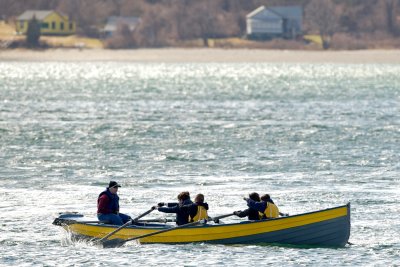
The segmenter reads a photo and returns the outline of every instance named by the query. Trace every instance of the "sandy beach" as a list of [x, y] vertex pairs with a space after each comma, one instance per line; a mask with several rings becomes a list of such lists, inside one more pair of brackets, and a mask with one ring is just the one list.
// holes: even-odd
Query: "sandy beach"
[[0, 61], [106, 61], [129, 62], [260, 62], [283, 63], [352, 63], [356, 64], [371, 63], [375, 63], [400, 64], [400, 50], [368, 50], [346, 51], [305, 51], [283, 50], [234, 49], [204, 49], [162, 48], [160, 49], [144, 49], [122, 50], [88, 49], [52, 49], [40, 51], [25, 50], [21, 49], [5, 50], [0, 50]]

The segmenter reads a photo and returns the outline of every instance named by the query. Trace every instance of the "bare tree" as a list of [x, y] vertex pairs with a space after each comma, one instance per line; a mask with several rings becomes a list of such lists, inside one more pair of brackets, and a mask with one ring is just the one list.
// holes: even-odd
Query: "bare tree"
[[216, 20], [216, 14], [215, 9], [211, 8], [211, 4], [209, 0], [205, 0], [197, 3], [195, 7], [193, 19], [195, 23], [193, 24], [197, 25], [197, 33], [199, 37], [203, 40], [203, 45], [207, 48], [209, 45], [208, 39], [214, 37], [214, 33], [217, 29]]
[[168, 45], [168, 43], [176, 39], [176, 30], [174, 26], [173, 22], [170, 18], [170, 10], [166, 10], [162, 6], [158, 4], [154, 4], [152, 8], [147, 10], [147, 11], [141, 18], [141, 22], [137, 30], [134, 34], [135, 38], [140, 45], [154, 47], [158, 47]]
[[173, 5], [171, 14], [172, 16], [173, 23], [176, 25], [177, 37], [180, 40], [187, 40], [190, 35], [187, 31], [187, 27], [186, 23], [187, 17], [188, 5], [187, 0], [176, 0], [178, 1], [174, 1], [174, 5]]
[[116, 31], [112, 37], [106, 40], [106, 47], [113, 49], [120, 49], [136, 47], [136, 43], [133, 37], [133, 34], [128, 25], [124, 24], [119, 24]]
[[191, 26], [191, 31], [195, 38], [201, 38], [205, 47], [209, 47], [209, 38], [218, 38], [230, 36], [239, 34], [239, 27], [238, 22], [234, 18], [229, 12], [224, 12], [222, 8], [220, 8], [218, 1], [209, 0], [197, 1], [192, 7], [190, 15], [191, 22], [187, 24]]
[[387, 31], [391, 34], [395, 36], [398, 34], [399, 34], [396, 23], [396, 18], [398, 15], [396, 14], [397, 8], [398, 10], [398, 5], [400, 5], [400, 1], [398, 0], [385, 0], [385, 7], [386, 19]]
[[330, 46], [330, 41], [333, 35], [338, 29], [338, 18], [335, 13], [335, 6], [331, 0], [311, 0], [307, 6], [305, 11], [307, 19], [309, 20], [309, 24], [312, 30], [317, 31], [320, 35], [322, 39], [323, 45], [322, 43], [324, 49], [328, 49]]
[[0, 0], [0, 20], [7, 20], [9, 16], [15, 12], [15, 2], [14, 2], [10, 0]]

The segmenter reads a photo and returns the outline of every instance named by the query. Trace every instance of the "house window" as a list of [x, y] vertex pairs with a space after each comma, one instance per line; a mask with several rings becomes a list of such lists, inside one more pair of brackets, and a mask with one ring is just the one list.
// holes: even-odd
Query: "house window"
[[69, 30], [73, 30], [73, 23], [70, 22], [69, 25]]
[[20, 21], [20, 28], [23, 29], [24, 27], [24, 21]]
[[52, 29], [55, 29], [56, 28], [56, 24], [57, 23], [53, 22], [52, 22], [51, 26], [52, 24]]
[[60, 24], [60, 30], [64, 30], [64, 23], [62, 21]]
[[49, 24], [44, 22], [41, 24], [41, 28], [46, 29], [50, 28], [49, 27]]

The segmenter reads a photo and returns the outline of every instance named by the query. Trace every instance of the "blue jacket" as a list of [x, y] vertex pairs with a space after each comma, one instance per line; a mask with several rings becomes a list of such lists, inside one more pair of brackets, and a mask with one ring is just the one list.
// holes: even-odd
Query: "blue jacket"
[[241, 211], [236, 215], [241, 218], [248, 216], [248, 220], [260, 220], [260, 215], [258, 211], [252, 208], [248, 208], [248, 209]]
[[[267, 207], [267, 203], [269, 202], [260, 201], [262, 202], [257, 202], [251, 199], [247, 199], [247, 205], [248, 207], [258, 211], [262, 213], [264, 213], [264, 212]], [[271, 198], [270, 202], [274, 204], [273, 200]]]
[[208, 203], [191, 203], [193, 204], [185, 205], [181, 206], [180, 209], [182, 210], [186, 210], [192, 219], [193, 218], [194, 218], [198, 212], [198, 206], [203, 206], [207, 211], [209, 208]]
[[169, 203], [168, 202], [167, 207], [160, 207], [159, 206], [158, 211], [166, 213], [176, 213], [176, 221], [177, 225], [181, 225], [186, 224], [189, 222], [189, 211], [186, 209], [181, 209], [181, 207], [185, 205], [189, 205], [193, 203], [190, 199], [186, 199], [182, 204], [176, 203]]

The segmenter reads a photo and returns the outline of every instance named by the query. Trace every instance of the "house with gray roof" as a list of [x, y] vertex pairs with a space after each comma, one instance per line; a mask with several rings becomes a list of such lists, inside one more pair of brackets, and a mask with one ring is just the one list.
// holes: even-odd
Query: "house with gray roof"
[[39, 24], [40, 28], [41, 34], [48, 35], [69, 35], [74, 34], [76, 30], [76, 26], [75, 22], [71, 20], [68, 16], [54, 10], [27, 10], [23, 13], [17, 17], [16, 29], [17, 33], [22, 34], [26, 34], [28, 27], [30, 21], [35, 18]]
[[269, 7], [261, 6], [246, 16], [246, 32], [249, 39], [261, 39], [284, 38], [293, 39], [302, 34], [302, 30], [303, 10], [301, 6], [277, 6]]
[[106, 37], [111, 37], [118, 29], [120, 27], [124, 25], [128, 26], [128, 27], [131, 32], [134, 31], [140, 22], [140, 18], [138, 17], [128, 17], [112, 16], [107, 19], [107, 22], [103, 30], [104, 33]]

